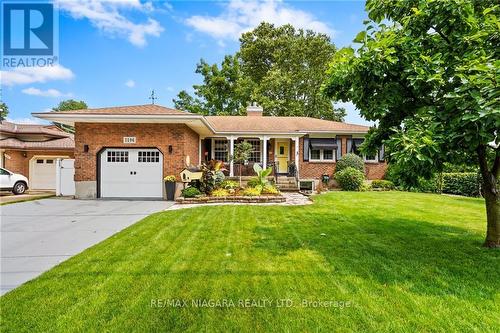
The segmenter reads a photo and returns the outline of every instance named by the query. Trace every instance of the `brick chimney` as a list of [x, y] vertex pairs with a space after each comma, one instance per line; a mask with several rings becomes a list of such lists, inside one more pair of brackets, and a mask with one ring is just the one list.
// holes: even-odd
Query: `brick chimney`
[[257, 105], [258, 104], [254, 102], [253, 104], [248, 106], [247, 109], [247, 116], [251, 116], [256, 117], [254, 116], [262, 117], [263, 115], [263, 108]]

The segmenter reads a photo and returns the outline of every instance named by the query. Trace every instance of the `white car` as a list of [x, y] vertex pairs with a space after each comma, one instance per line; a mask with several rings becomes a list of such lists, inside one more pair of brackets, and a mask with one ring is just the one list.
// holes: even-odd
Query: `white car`
[[14, 173], [4, 168], [0, 168], [0, 190], [7, 190], [11, 191], [15, 194], [23, 194], [28, 188], [28, 180], [24, 175]]

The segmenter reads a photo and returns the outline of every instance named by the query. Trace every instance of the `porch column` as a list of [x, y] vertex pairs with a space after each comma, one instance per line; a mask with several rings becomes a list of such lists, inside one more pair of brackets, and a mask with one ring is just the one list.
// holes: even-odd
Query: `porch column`
[[299, 179], [299, 138], [297, 137], [296, 136], [293, 140], [295, 144], [295, 159], [294, 159], [296, 170], [296, 178]]
[[263, 155], [262, 160], [263, 165], [263, 169], [266, 169], [267, 167], [267, 141], [268, 139], [265, 135], [263, 138], [263, 147], [262, 151]]
[[232, 135], [229, 139], [230, 147], [229, 145], [230, 170], [230, 177], [233, 177], [234, 175], [234, 163], [233, 159], [234, 151], [234, 138]]

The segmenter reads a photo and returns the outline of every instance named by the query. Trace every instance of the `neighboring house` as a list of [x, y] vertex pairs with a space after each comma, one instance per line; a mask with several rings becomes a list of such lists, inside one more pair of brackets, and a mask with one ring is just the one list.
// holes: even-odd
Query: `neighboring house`
[[[206, 116], [184, 112], [156, 105], [140, 105], [136, 106], [116, 107], [59, 112], [35, 113], [35, 117], [75, 126], [75, 166], [76, 196], [80, 198], [113, 197], [164, 197], [162, 178], [172, 174], [178, 177], [188, 161], [195, 165], [211, 159], [226, 161], [229, 176], [238, 174], [237, 166], [231, 160], [235, 143], [241, 140], [249, 141], [254, 148], [249, 162], [274, 166], [277, 175], [291, 175], [298, 180], [313, 179], [318, 182], [324, 174], [333, 175], [336, 161], [349, 152], [356, 152], [369, 127], [305, 117], [281, 117], [263, 116], [261, 107], [249, 106], [247, 116]], [[383, 177], [386, 167], [382, 150], [377, 155], [365, 157], [367, 179], [378, 179]], [[245, 166], [244, 173], [252, 174], [250, 166]]]
[[0, 121], [0, 166], [5, 168], [13, 172], [21, 174], [25, 176], [29, 179], [29, 188], [35, 190], [54, 190], [56, 186], [56, 158], [73, 158], [74, 154], [74, 142], [73, 135], [65, 132], [53, 125], [39, 125], [17, 124], [5, 121]]

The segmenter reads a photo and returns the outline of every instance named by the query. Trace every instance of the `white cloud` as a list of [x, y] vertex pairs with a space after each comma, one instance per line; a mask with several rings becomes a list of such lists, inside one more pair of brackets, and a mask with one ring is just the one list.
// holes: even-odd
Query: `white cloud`
[[68, 80], [74, 78], [73, 71], [58, 64], [54, 66], [38, 67], [17, 67], [16, 69], [9, 71], [0, 71], [1, 82], [3, 85], [10, 86], [25, 84], [40, 83], [44, 83], [49, 81], [62, 80]]
[[127, 87], [131, 88], [135, 87], [135, 83], [136, 84], [134, 80], [129, 79], [129, 80], [126, 81], [125, 84]]
[[37, 88], [31, 87], [25, 89], [24, 90], [23, 88], [22, 93], [29, 95], [45, 97], [71, 97], [72, 95], [71, 93], [67, 93], [65, 94], [55, 89], [41, 90]]
[[258, 0], [247, 1], [237, 0], [230, 0], [226, 5], [222, 13], [218, 16], [191, 16], [186, 20], [186, 24], [201, 32], [206, 33], [217, 39], [238, 39], [243, 32], [250, 31], [262, 22], [268, 22], [280, 26], [286, 24], [291, 24], [297, 28], [308, 29], [327, 34], [333, 38], [335, 33], [332, 27], [325, 23], [318, 20], [311, 14], [301, 10], [295, 9], [279, 0], [262, 1]]
[[5, 119], [9, 122], [20, 124], [45, 124], [48, 123], [40, 119], [32, 117], [11, 118], [8, 117]]
[[129, 42], [138, 47], [142, 47], [147, 44], [146, 37], [151, 36], [158, 37], [164, 29], [157, 21], [149, 17], [145, 23], [134, 23], [123, 15], [120, 11], [129, 10], [138, 10], [144, 12], [151, 12], [154, 8], [152, 2], [147, 2], [143, 3], [138, 0], [75, 0], [71, 1], [58, 1], [60, 9], [68, 12], [74, 19], [87, 19], [96, 27], [102, 31], [113, 36], [122, 36], [127, 38]]

